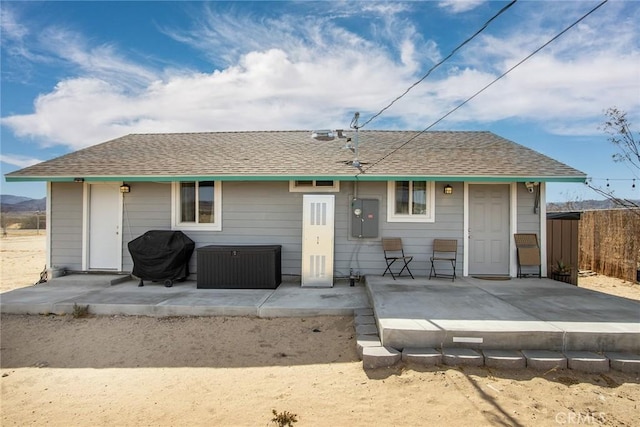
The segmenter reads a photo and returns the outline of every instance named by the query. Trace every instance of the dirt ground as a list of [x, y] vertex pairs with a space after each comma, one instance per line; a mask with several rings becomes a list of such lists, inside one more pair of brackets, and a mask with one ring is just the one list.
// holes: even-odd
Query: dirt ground
[[[395, 368], [364, 371], [355, 351], [353, 319], [349, 317], [324, 317], [281, 319], [264, 319], [237, 317], [190, 318], [159, 318], [112, 316], [94, 317], [1, 315], [0, 322], [1, 426], [27, 425], [158, 426], [274, 426], [272, 410], [297, 414], [297, 426], [451, 425], [462, 426], [502, 425], [519, 426], [595, 425], [640, 426], [640, 377], [613, 371], [606, 374], [583, 374], [572, 371], [543, 372], [441, 367], [427, 369], [404, 365]], [[1, 292], [35, 283], [44, 265], [44, 236], [11, 236], [0, 239], [2, 255]], [[601, 276], [582, 278], [579, 286], [640, 300], [640, 286]]]

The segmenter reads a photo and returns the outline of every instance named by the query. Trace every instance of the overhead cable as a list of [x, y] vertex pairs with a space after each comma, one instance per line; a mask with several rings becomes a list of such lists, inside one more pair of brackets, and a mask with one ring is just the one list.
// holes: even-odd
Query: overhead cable
[[603, 1], [548, 41], [535, 50], [488, 84], [476, 92], [471, 96], [445, 114], [421, 131], [418, 132], [406, 141], [397, 147], [393, 149], [387, 154], [378, 160], [369, 164], [366, 168], [357, 174], [356, 176], [364, 173], [387, 158], [422, 134], [426, 132], [475, 98], [504, 77], [516, 68], [538, 53], [547, 46], [556, 40], [597, 10], [609, 1], [607, 0], [603, 0]]
[[518, 1], [517, 0], [513, 0], [485, 23], [481, 28], [455, 48], [451, 53], [441, 60], [428, 70], [426, 74], [410, 86], [400, 95], [393, 100], [386, 106], [379, 111], [361, 125], [360, 128], [362, 128], [375, 119], [388, 109], [416, 86], [426, 79], [431, 73], [433, 71], [449, 59], [460, 49], [472, 40], [487, 28], [490, 23], [507, 10], [514, 4]]

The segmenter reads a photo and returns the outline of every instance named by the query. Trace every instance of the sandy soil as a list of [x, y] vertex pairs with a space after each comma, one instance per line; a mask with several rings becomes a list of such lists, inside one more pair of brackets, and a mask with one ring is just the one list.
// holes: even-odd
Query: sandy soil
[[[485, 368], [422, 368], [410, 365], [364, 372], [355, 352], [353, 320], [349, 317], [326, 317], [283, 319], [263, 319], [230, 317], [200, 318], [92, 317], [78, 320], [68, 316], [34, 316], [2, 315], [0, 319], [1, 425], [180, 426], [272, 426], [272, 410], [297, 414], [298, 426], [447, 425], [594, 425], [631, 426], [640, 424], [640, 377], [612, 371], [606, 374], [582, 374], [571, 371], [546, 372], [493, 370]], [[10, 237], [2, 240], [2, 291], [36, 282], [44, 265], [44, 237]], [[598, 276], [580, 284], [595, 290], [621, 292], [623, 297], [640, 299], [637, 286]]]

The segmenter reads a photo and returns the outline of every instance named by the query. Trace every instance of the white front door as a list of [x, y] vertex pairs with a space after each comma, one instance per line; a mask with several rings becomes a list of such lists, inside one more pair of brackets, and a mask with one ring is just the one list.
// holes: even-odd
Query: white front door
[[469, 275], [509, 275], [510, 271], [510, 186], [501, 184], [495, 185], [480, 185], [469, 185]]
[[88, 260], [88, 269], [101, 270], [121, 270], [122, 245], [121, 234], [122, 212], [121, 204], [122, 196], [119, 190], [119, 183], [91, 183], [89, 187], [88, 220], [87, 252]]
[[303, 195], [303, 202], [302, 258], [302, 274], [301, 285], [313, 287], [333, 287], [334, 229], [334, 213], [335, 199], [334, 195]]

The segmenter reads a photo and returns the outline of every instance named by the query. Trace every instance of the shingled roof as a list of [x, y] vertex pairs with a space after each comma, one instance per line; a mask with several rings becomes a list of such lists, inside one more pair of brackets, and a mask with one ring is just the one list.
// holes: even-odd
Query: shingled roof
[[[586, 177], [584, 173], [530, 149], [489, 132], [449, 132], [377, 131], [359, 131], [359, 159], [362, 164], [361, 170], [350, 164], [354, 157], [353, 152], [344, 148], [347, 138], [336, 138], [330, 141], [319, 141], [312, 138], [310, 131], [275, 131], [155, 134], [132, 134], [84, 149], [7, 174], [7, 181], [65, 181], [80, 177], [86, 180], [168, 181], [182, 179], [261, 180], [316, 179], [355, 180], [373, 180], [407, 178], [419, 178], [440, 180], [535, 181], [583, 181]], [[352, 131], [344, 133], [353, 139], [356, 134]]]

